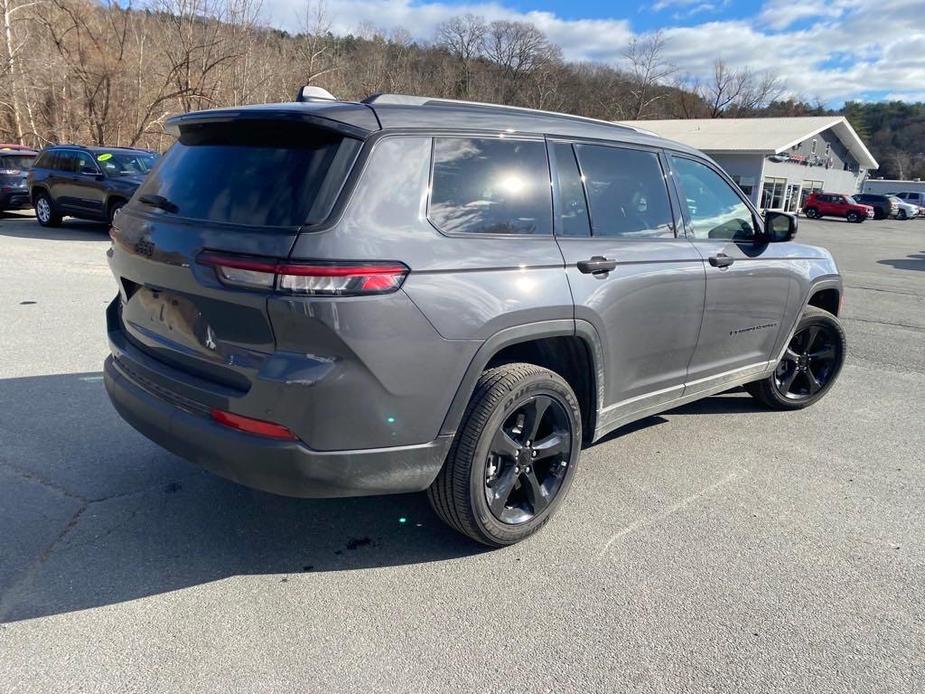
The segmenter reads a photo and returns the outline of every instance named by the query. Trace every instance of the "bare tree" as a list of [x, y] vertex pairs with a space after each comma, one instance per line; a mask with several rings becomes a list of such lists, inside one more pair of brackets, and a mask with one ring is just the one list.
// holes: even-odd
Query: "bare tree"
[[710, 118], [719, 118], [728, 110], [747, 111], [765, 105], [782, 94], [783, 90], [781, 81], [772, 72], [755, 73], [747, 66], [737, 70], [730, 67], [722, 60], [715, 61], [711, 80], [704, 85], [700, 91], [700, 95], [708, 105]]
[[467, 14], [460, 17], [455, 17], [439, 25], [436, 34], [437, 44], [443, 48], [459, 61], [461, 72], [457, 93], [459, 97], [468, 99], [471, 95], [471, 85], [474, 62], [485, 52], [485, 43], [488, 26], [483, 17], [471, 14]]
[[330, 24], [325, 3], [306, 0], [303, 15], [301, 19], [301, 34], [298, 38], [300, 53], [303, 59], [304, 79], [303, 84], [307, 85], [314, 84], [318, 79], [332, 71], [337, 69], [337, 65], [330, 33]]
[[629, 108], [628, 118], [636, 120], [644, 117], [651, 106], [657, 101], [665, 97], [665, 91], [659, 88], [668, 78], [676, 72], [676, 68], [664, 58], [665, 40], [664, 34], [660, 30], [643, 38], [633, 38], [623, 55], [627, 62], [632, 80], [630, 91], [632, 98]]
[[560, 60], [560, 51], [557, 46], [550, 43], [542, 32], [531, 24], [522, 22], [494, 21], [489, 24], [485, 38], [485, 57], [500, 69], [498, 96], [500, 101], [509, 102], [515, 98], [525, 78], [535, 72]]

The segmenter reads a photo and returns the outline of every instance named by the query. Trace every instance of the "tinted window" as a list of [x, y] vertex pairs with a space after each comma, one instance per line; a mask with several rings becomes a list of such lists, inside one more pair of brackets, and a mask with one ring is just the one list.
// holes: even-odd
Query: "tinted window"
[[589, 200], [593, 236], [650, 237], [674, 237], [673, 222], [666, 185], [657, 154], [646, 151], [594, 145], [575, 145]]
[[142, 176], [148, 173], [153, 166], [156, 159], [155, 155], [145, 152], [132, 153], [124, 152], [97, 152], [96, 161], [106, 175], [110, 177], [133, 176]]
[[96, 172], [98, 171], [98, 167], [94, 163], [92, 156], [84, 152], [80, 152], [76, 154], [78, 159], [77, 168], [79, 172], [85, 169]]
[[431, 221], [441, 230], [450, 233], [530, 234], [535, 235], [552, 234], [551, 194], [545, 144], [537, 141], [526, 142], [497, 138], [436, 138], [434, 144], [434, 169], [429, 214]]
[[[359, 145], [358, 141], [334, 135], [300, 124], [240, 121], [228, 123], [182, 126], [179, 140], [164, 156], [139, 189], [139, 194], [162, 195], [172, 206], [174, 214], [188, 218], [253, 226], [299, 226], [325, 213], [340, 187]], [[332, 178], [337, 178], [337, 185], [326, 185]]]
[[11, 170], [27, 170], [31, 168], [35, 159], [35, 155], [8, 155], [0, 158], [0, 169]]
[[743, 240], [753, 238], [755, 232], [752, 212], [735, 191], [721, 176], [709, 167], [697, 161], [680, 157], [672, 157], [672, 161], [677, 173], [682, 196], [686, 201], [694, 237], [701, 239], [728, 239]]
[[55, 164], [55, 168], [64, 172], [76, 173], [78, 170], [78, 159], [75, 151], [59, 151], [56, 155]]
[[590, 227], [584, 190], [576, 159], [571, 145], [560, 143], [553, 145], [556, 164], [559, 206], [557, 210], [558, 224], [557, 233], [563, 236], [590, 236]]

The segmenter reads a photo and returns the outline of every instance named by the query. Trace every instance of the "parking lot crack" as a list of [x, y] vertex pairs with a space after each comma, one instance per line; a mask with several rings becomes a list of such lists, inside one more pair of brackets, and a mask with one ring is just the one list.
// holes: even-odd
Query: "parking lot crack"
[[18, 597], [24, 588], [31, 585], [35, 576], [47, 560], [55, 548], [70, 532], [78, 523], [83, 513], [88, 507], [88, 503], [82, 503], [80, 507], [73, 513], [67, 523], [55, 537], [32, 562], [19, 579], [6, 591], [0, 597], [0, 622], [5, 622], [10, 611], [19, 601]]
[[79, 494], [73, 492], [31, 471], [23, 469], [4, 460], [0, 460], [0, 465], [21, 479], [37, 484], [58, 495], [75, 500], [84, 505], [92, 501]]

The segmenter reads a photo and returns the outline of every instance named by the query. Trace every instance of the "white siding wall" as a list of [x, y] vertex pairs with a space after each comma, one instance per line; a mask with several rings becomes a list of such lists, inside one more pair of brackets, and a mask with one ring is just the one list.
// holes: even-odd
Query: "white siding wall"
[[877, 194], [887, 194], [903, 192], [925, 192], [925, 181], [893, 180], [882, 180], [872, 179], [865, 182], [863, 188], [863, 192]]
[[800, 185], [803, 180], [823, 180], [823, 188], [826, 192], [852, 194], [859, 192], [859, 186], [863, 178], [863, 171], [859, 174], [839, 169], [828, 169], [816, 166], [805, 166], [793, 163], [767, 161], [764, 170], [764, 177], [786, 178], [790, 184]]

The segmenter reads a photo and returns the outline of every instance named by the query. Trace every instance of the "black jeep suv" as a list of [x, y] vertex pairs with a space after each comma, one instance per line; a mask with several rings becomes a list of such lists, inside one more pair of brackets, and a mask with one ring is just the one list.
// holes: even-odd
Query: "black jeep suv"
[[111, 222], [115, 212], [130, 199], [154, 163], [156, 155], [143, 149], [87, 147], [72, 145], [60, 145], [47, 148], [40, 153], [28, 177], [28, 188], [38, 221], [43, 226], [58, 226], [65, 215], [91, 220]]

